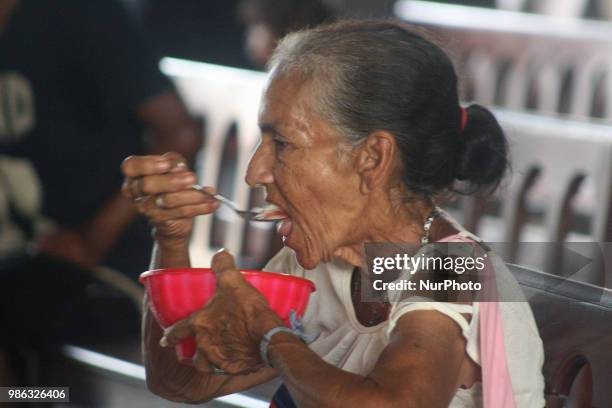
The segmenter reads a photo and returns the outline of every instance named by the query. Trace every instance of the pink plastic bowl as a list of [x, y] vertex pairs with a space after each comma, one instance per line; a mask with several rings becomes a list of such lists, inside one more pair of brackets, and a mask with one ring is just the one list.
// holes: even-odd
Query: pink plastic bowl
[[[216, 286], [216, 276], [210, 268], [177, 268], [152, 270], [142, 273], [139, 280], [145, 286], [150, 302], [152, 311], [157, 320], [163, 328], [169, 327], [177, 321], [185, 318], [205, 305], [214, 294]], [[299, 317], [303, 315], [310, 295], [315, 289], [314, 283], [306, 279], [279, 273], [246, 270], [241, 272], [246, 280], [264, 295], [271, 307], [288, 326], [290, 313], [293, 309]], [[184, 339], [176, 348], [180, 361], [186, 364], [191, 364], [196, 349], [195, 338]]]

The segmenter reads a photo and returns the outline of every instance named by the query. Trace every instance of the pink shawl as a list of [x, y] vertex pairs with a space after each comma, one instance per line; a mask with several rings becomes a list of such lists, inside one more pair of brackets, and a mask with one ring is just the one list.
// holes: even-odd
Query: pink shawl
[[[498, 301], [479, 302], [480, 352], [483, 392], [483, 408], [516, 408], [511, 379], [507, 363], [507, 354], [505, 349], [503, 321]], [[486, 299], [497, 299], [497, 289], [494, 270], [484, 289], [488, 291], [486, 295]], [[436, 242], [447, 242], [457, 240], [468, 242], [475, 242], [459, 233], [444, 238]]]

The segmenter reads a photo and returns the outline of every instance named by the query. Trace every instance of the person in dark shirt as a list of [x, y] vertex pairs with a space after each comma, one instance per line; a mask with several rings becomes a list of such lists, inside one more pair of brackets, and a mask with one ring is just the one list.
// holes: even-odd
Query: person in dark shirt
[[[138, 331], [137, 311], [126, 312], [120, 306], [127, 305], [118, 294], [100, 284], [90, 272], [100, 265], [111, 266], [135, 279], [147, 266], [151, 242], [148, 225], [119, 192], [121, 185], [120, 163], [128, 155], [177, 151], [192, 160], [202, 144], [198, 124], [191, 118], [172, 85], [159, 71], [157, 60], [129, 19], [127, 14], [115, 0], [0, 0], [0, 323], [3, 328], [0, 341], [7, 345], [60, 342], [80, 338], [111, 338]], [[29, 250], [33, 245], [36, 250], [34, 257]]]
[[92, 267], [103, 261], [135, 216], [135, 211], [117, 192], [120, 186], [119, 164], [126, 155], [150, 152], [181, 151], [192, 159], [201, 144], [197, 127], [169, 82], [159, 71], [156, 60], [144, 45], [141, 36], [132, 26], [125, 11], [113, 1], [54, 0], [42, 2], [31, 0], [2, 0], [0, 4], [5, 16], [0, 35], [0, 86], [2, 98], [0, 113], [0, 155], [31, 162], [34, 175], [42, 189], [41, 205], [42, 215], [57, 227], [50, 233], [37, 239], [41, 250], [86, 267]]

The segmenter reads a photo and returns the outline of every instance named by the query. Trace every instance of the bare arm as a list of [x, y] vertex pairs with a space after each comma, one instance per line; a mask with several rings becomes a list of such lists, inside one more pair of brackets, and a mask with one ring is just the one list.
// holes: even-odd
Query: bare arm
[[95, 216], [85, 224], [77, 228], [61, 228], [39, 238], [37, 244], [40, 251], [69, 261], [85, 268], [92, 268], [98, 265], [127, 225], [133, 220], [137, 213], [131, 202], [118, 192], [112, 196]]
[[[150, 390], [161, 397], [174, 401], [194, 403], [204, 402], [219, 396], [245, 390], [270, 380], [277, 375], [275, 369], [265, 368], [251, 374], [243, 375], [212, 375], [206, 372], [202, 372], [193, 367], [179, 364], [173, 347], [160, 347], [159, 342], [164, 332], [153, 317], [148, 306], [148, 301], [145, 296], [145, 304], [142, 329], [143, 347], [143, 354], [146, 372], [147, 385]], [[189, 267], [189, 262], [187, 246], [169, 247], [162, 244], [156, 243], [151, 268]]]
[[[154, 225], [155, 244], [152, 257], [151, 269], [179, 267], [190, 267], [188, 247], [189, 238], [192, 229], [194, 216], [208, 214], [217, 209], [218, 203], [207, 196], [188, 188], [194, 182], [192, 173], [184, 166], [176, 166], [184, 159], [176, 153], [170, 153], [162, 156], [131, 157], [125, 160], [122, 168], [126, 178], [123, 188], [125, 196], [133, 200], [137, 196], [141, 197], [136, 203], [137, 208], [150, 219]], [[143, 354], [146, 371], [147, 385], [151, 391], [169, 400], [194, 403], [206, 401], [218, 396], [244, 390], [272, 379], [276, 374], [273, 369], [267, 368], [248, 375], [213, 375], [205, 371], [209, 365], [204, 356], [200, 354], [194, 367], [179, 364], [173, 347], [160, 347], [159, 341], [164, 333], [150, 311], [148, 301], [145, 296], [145, 303], [142, 328]], [[159, 208], [153, 201], [161, 195], [164, 199], [165, 207]]]
[[459, 373], [464, 359], [468, 358], [465, 352], [465, 342], [457, 325], [449, 318], [435, 311], [416, 311], [407, 314], [400, 319], [391, 336], [390, 342], [381, 355], [373, 371], [368, 376], [360, 376], [343, 371], [326, 363], [292, 335], [280, 334], [274, 337], [269, 349], [269, 357], [299, 407], [324, 407], [347, 406], [372, 407], [447, 407], [460, 384]]

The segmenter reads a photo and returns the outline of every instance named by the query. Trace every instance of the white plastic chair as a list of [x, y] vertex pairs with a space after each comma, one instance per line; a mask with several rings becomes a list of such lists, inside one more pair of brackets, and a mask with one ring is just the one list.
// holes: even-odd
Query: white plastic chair
[[607, 75], [608, 79], [605, 85], [606, 89], [604, 91], [605, 99], [603, 117], [612, 118], [612, 81], [610, 81], [612, 74], [612, 57], [609, 55], [594, 55], [577, 67], [576, 78], [572, 95], [571, 113], [576, 116], [589, 117], [593, 111], [594, 96], [596, 92], [596, 88], [599, 84], [596, 81], [598, 74]]
[[[458, 64], [459, 76], [470, 78], [473, 85], [468, 95], [486, 104], [490, 101], [490, 66], [495, 68], [496, 81], [501, 82], [493, 99], [499, 106], [523, 111], [527, 106], [532, 110], [549, 113], [568, 113], [582, 117], [593, 115], [612, 120], [612, 82], [608, 60], [612, 52], [612, 26], [607, 22], [595, 21], [565, 17], [579, 15], [587, 0], [548, 0], [535, 3], [535, 7], [549, 15], [517, 12], [526, 8], [526, 0], [498, 0], [499, 10], [495, 10], [414, 0], [398, 0], [395, 9], [395, 14], [406, 22], [426, 27], [436, 37], [452, 38], [452, 54], [467, 56], [465, 64]], [[593, 112], [593, 75], [601, 75], [602, 70], [607, 74], [606, 91], [604, 96], [603, 111]], [[569, 72], [572, 76], [573, 82], [568, 90], [564, 86]], [[608, 3], [612, 4], [609, 0], [600, 0]]]
[[499, 73], [497, 64], [491, 56], [486, 53], [475, 50], [468, 57], [463, 66], [463, 79], [469, 81], [471, 87], [470, 92], [473, 100], [484, 105], [491, 105], [494, 103], [497, 86], [498, 76]]
[[498, 9], [512, 11], [522, 11], [524, 10], [526, 6], [527, 0], [496, 0], [496, 6]]
[[533, 11], [550, 16], [572, 18], [581, 18], [584, 14], [589, 0], [533, 0]]
[[[259, 139], [259, 129], [257, 123], [259, 103], [266, 75], [258, 72], [167, 58], [161, 62], [162, 71], [171, 77], [192, 113], [197, 116], [204, 116], [206, 120], [205, 141], [197, 170], [200, 184], [211, 186], [216, 185], [222, 165], [221, 161], [223, 149], [228, 132], [234, 125], [237, 130], [237, 150], [235, 156], [235, 163], [233, 189], [229, 194], [237, 204], [244, 208], [249, 208], [251, 189], [244, 181], [248, 161]], [[218, 247], [211, 245], [210, 233], [214, 217], [197, 217], [190, 248], [193, 265], [207, 265]], [[245, 225], [241, 218], [227, 224], [222, 245], [235, 254], [240, 254], [243, 244]]]
[[[568, 241], [566, 225], [568, 210], [590, 216], [590, 230], [588, 236], [579, 239], [597, 242], [606, 242], [612, 239], [611, 221], [612, 207], [612, 127], [503, 111], [497, 111], [498, 116], [510, 142], [512, 165], [511, 179], [499, 193], [502, 204], [502, 223], [495, 223], [504, 233], [492, 237], [485, 234], [485, 238], [511, 243], [537, 241], [550, 243]], [[517, 254], [514, 260], [525, 263], [525, 256], [529, 257], [529, 264], [554, 274], [553, 266], [559, 254], [553, 251], [548, 253], [524, 254]], [[526, 207], [545, 211], [542, 228], [529, 230], [521, 218]], [[596, 284], [603, 284], [605, 278], [597, 268], [590, 268], [585, 274], [573, 278]], [[577, 183], [584, 178], [589, 181], [578, 187]], [[538, 174], [533, 181], [533, 170], [537, 170]], [[511, 260], [515, 254], [507, 254]], [[525, 191], [530, 183], [532, 188]], [[529, 248], [525, 245], [521, 245], [522, 249]], [[481, 229], [485, 229], [481, 222]], [[583, 254], [588, 257], [592, 254]]]

